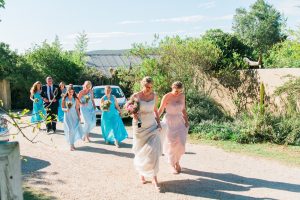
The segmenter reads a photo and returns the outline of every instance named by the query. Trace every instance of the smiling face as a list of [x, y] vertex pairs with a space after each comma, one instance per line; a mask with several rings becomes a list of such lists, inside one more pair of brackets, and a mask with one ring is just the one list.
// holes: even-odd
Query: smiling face
[[47, 86], [48, 84], [49, 86], [53, 84], [53, 79], [50, 77], [48, 77], [46, 81], [47, 82]]
[[69, 89], [68, 91], [68, 95], [71, 96], [75, 95], [74, 94], [74, 89]]
[[63, 90], [65, 88], [65, 84], [61, 83], [60, 85], [60, 89]]
[[39, 83], [37, 85], [37, 90], [41, 90], [42, 85], [43, 84]]

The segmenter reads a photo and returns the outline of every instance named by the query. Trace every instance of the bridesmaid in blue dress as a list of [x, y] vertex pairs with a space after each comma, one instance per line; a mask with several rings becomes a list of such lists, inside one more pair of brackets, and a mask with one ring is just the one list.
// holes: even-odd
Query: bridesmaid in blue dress
[[40, 94], [41, 94], [41, 89], [42, 85], [40, 81], [36, 81], [31, 88], [30, 93], [30, 98], [33, 102], [33, 108], [32, 112], [31, 123], [35, 123], [43, 121], [46, 115], [46, 112], [43, 105], [43, 100]]
[[83, 128], [84, 136], [84, 140], [90, 142], [90, 140], [89, 135], [91, 131], [96, 125], [96, 116], [95, 109], [96, 107], [94, 102], [94, 98], [92, 90], [92, 85], [90, 81], [85, 81], [85, 82], [83, 85], [83, 90], [80, 91], [78, 97], [79, 98], [81, 103], [80, 106], [80, 111], [82, 115], [84, 121]]
[[59, 99], [58, 114], [58, 120], [59, 122], [63, 122], [64, 118], [64, 113], [62, 109], [62, 101], [63, 97], [66, 93], [66, 89], [65, 84], [66, 83], [62, 82], [59, 84], [59, 88], [61, 92], [61, 98]]
[[120, 116], [122, 114], [116, 98], [115, 96], [111, 95], [111, 87], [106, 85], [105, 90], [105, 94], [101, 99], [101, 103], [102, 105], [105, 100], [109, 100], [111, 103], [109, 108], [107, 111], [102, 108], [101, 125], [102, 135], [106, 143], [114, 143], [118, 148], [119, 146], [120, 141], [121, 142], [128, 137], [128, 135], [122, 120]]
[[76, 150], [75, 149], [74, 143], [83, 137], [83, 133], [82, 128], [80, 122], [80, 113], [79, 109], [80, 103], [78, 98], [72, 86], [69, 86], [66, 94], [63, 98], [62, 103], [62, 108], [65, 113], [64, 116], [64, 129], [65, 137], [67, 141], [70, 145], [70, 150], [72, 151]]

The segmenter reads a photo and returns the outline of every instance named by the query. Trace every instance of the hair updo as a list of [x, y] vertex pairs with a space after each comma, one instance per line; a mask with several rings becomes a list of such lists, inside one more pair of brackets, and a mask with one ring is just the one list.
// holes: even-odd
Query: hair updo
[[172, 83], [172, 88], [181, 89], [183, 89], [183, 85], [182, 82], [178, 81], [176, 81]]
[[141, 85], [144, 86], [147, 84], [153, 84], [153, 79], [149, 76], [147, 76], [143, 78], [141, 82]]

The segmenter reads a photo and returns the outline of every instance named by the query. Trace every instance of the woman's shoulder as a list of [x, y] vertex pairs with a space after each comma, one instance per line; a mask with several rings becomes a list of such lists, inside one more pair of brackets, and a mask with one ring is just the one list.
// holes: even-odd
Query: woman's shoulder
[[134, 98], [139, 98], [139, 97], [141, 93], [141, 91], [139, 92], [134, 93], [131, 97]]

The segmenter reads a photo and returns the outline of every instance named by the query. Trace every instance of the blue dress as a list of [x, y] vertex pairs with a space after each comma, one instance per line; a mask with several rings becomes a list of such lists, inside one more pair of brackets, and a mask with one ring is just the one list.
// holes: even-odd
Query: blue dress
[[59, 122], [63, 122], [64, 118], [64, 113], [62, 109], [62, 102], [63, 96], [64, 96], [66, 92], [66, 87], [62, 92], [62, 96], [59, 100], [58, 113], [58, 120]]
[[80, 110], [84, 120], [83, 130], [84, 134], [88, 134], [96, 125], [96, 115], [95, 111], [91, 98], [91, 94], [89, 93], [81, 97], [81, 102], [84, 103], [86, 102], [85, 96], [88, 95], [89, 97], [88, 104], [86, 105], [80, 105]]
[[[112, 94], [110, 99], [111, 103], [110, 107], [108, 111], [104, 111], [102, 112], [101, 121], [101, 125], [102, 135], [105, 141], [113, 144], [116, 139], [119, 143], [128, 137], [128, 135], [122, 120], [117, 109], [115, 108], [115, 104], [114, 97]], [[104, 100], [108, 100], [107, 96], [106, 95], [102, 98], [104, 98]]]
[[74, 98], [72, 96], [72, 100], [69, 100], [68, 96], [65, 100], [65, 108], [67, 108], [67, 106], [68, 102], [72, 102], [73, 105], [72, 106], [64, 115], [64, 129], [65, 137], [67, 141], [70, 145], [73, 145], [75, 142], [83, 137], [83, 133], [81, 125], [79, 119], [76, 109], [76, 102]]
[[37, 102], [33, 102], [33, 108], [32, 112], [31, 123], [35, 123], [43, 121], [45, 116], [46, 116], [46, 112], [44, 106], [43, 107], [43, 102], [42, 98], [40, 94], [40, 92], [36, 92], [33, 96], [34, 99], [38, 99], [38, 101]]

